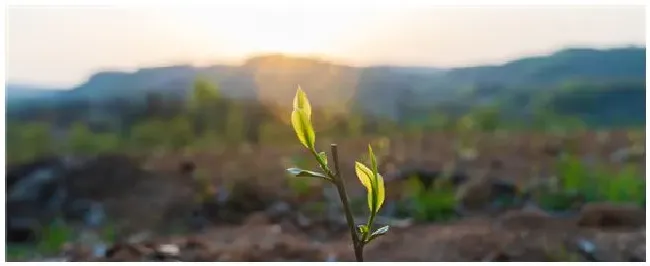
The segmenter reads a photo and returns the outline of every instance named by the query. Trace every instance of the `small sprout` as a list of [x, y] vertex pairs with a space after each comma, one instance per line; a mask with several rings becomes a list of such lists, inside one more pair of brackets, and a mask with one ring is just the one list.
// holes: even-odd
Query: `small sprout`
[[311, 121], [311, 116], [312, 110], [306, 95], [299, 86], [293, 101], [293, 111], [291, 115], [291, 123], [301, 144], [306, 147], [310, 151], [317, 161], [320, 167], [325, 173], [314, 172], [297, 168], [290, 168], [286, 170], [295, 177], [316, 177], [326, 179], [336, 186], [340, 198], [344, 209], [353, 244], [354, 251], [357, 262], [363, 262], [363, 251], [364, 245], [387, 232], [389, 227], [385, 226], [370, 234], [373, 221], [385, 199], [385, 191], [383, 178], [378, 172], [376, 158], [370, 145], [368, 150], [371, 169], [356, 161], [355, 168], [357, 176], [368, 191], [368, 205], [370, 212], [368, 223], [363, 225], [355, 225], [349, 201], [345, 188], [345, 185], [339, 169], [338, 156], [338, 150], [335, 144], [331, 145], [333, 164], [334, 166], [332, 170], [328, 164], [327, 154], [324, 152], [317, 152], [315, 146], [315, 133]]
[[369, 227], [368, 229], [367, 225], [357, 225], [357, 229], [359, 233], [359, 235], [363, 238], [365, 238], [369, 232]]

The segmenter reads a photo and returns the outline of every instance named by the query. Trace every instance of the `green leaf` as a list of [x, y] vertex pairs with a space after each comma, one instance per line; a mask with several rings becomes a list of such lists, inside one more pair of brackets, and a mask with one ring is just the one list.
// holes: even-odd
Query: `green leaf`
[[373, 152], [372, 147], [371, 145], [368, 145], [369, 159], [370, 157], [371, 165], [371, 169], [373, 173], [373, 176], [377, 176], [378, 173], [377, 166], [376, 158]]
[[315, 133], [311, 121], [312, 108], [304, 91], [300, 87], [299, 86], [293, 101], [293, 111], [291, 115], [291, 119], [292, 125], [301, 143], [306, 147], [313, 150], [315, 145]]
[[[373, 178], [372, 171], [366, 167], [366, 166], [359, 162], [355, 162], [355, 172], [361, 183], [367, 190], [369, 194], [372, 190], [372, 180]], [[369, 202], [370, 206], [372, 205]]]
[[291, 115], [291, 122], [295, 132], [299, 140], [306, 148], [310, 149], [314, 149], [315, 137], [315, 133], [312, 126], [308, 116], [304, 110], [305, 109], [295, 109]]
[[390, 227], [387, 225], [378, 229], [370, 235], [370, 236], [367, 242], [369, 242], [380, 236], [384, 235], [388, 232]]
[[355, 162], [355, 171], [357, 176], [361, 182], [363, 186], [367, 188], [368, 194], [368, 203], [369, 209], [372, 215], [376, 214], [380, 208], [384, 201], [385, 197], [384, 182], [380, 174], [374, 175], [372, 170], [371, 170], [360, 162]]
[[357, 225], [357, 231], [362, 235], [364, 235], [368, 233], [369, 232], [369, 228], [365, 225], [361, 224], [362, 225]]
[[385, 189], [383, 177], [381, 175], [377, 174], [376, 178], [377, 188], [377, 207], [376, 212], [378, 212], [384, 202], [385, 198]]
[[375, 203], [376, 207], [373, 213], [376, 214], [379, 210], [384, 201], [385, 194], [383, 178], [379, 175], [378, 170], [376, 157], [373, 152], [371, 145], [368, 145], [368, 153], [370, 160], [373, 179], [372, 185], [372, 189], [374, 196], [376, 199]]
[[324, 152], [319, 152], [318, 155], [325, 164], [326, 166], [328, 161], [327, 154]]
[[314, 177], [321, 178], [329, 180], [329, 178], [325, 174], [313, 171], [305, 170], [297, 168], [290, 168], [286, 170], [292, 175], [296, 177]]
[[357, 231], [357, 235], [358, 235], [360, 240], [363, 241], [365, 241], [369, 233], [369, 227], [366, 225], [357, 225], [356, 227]]
[[293, 102], [293, 110], [300, 109], [304, 110], [308, 118], [310, 118], [312, 113], [311, 105], [310, 104], [307, 97], [306, 93], [302, 90], [300, 86], [299, 85], [295, 96]]

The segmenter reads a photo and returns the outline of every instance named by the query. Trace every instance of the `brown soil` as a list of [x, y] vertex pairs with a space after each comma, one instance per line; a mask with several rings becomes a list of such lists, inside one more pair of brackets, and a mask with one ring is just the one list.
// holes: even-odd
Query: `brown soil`
[[[308, 198], [296, 199], [295, 192], [289, 190], [285, 169], [292, 166], [286, 160], [291, 156], [310, 156], [298, 145], [280, 148], [253, 147], [248, 149], [232, 148], [183, 154], [161, 154], [147, 158], [138, 169], [115, 158], [105, 159], [106, 165], [98, 164], [74, 175], [70, 184], [81, 196], [95, 198], [107, 204], [109, 216], [123, 223], [121, 234], [125, 236], [142, 231], [154, 231], [189, 216], [195, 206], [192, 181], [179, 173], [179, 166], [186, 161], [193, 161], [198, 172], [204, 173], [215, 187], [231, 187], [246, 182], [248, 191], [229, 212], [230, 221], [223, 214], [212, 216], [211, 225], [197, 233], [190, 233], [166, 237], [159, 235], [138, 244], [123, 243], [113, 247], [111, 257], [99, 260], [164, 260], [155, 250], [161, 244], [173, 244], [179, 247], [181, 253], [172, 260], [194, 261], [354, 261], [349, 236], [344, 227], [335, 230], [315, 222], [308, 230], [290, 217], [271, 218], [263, 212], [274, 202], [305, 203], [323, 198], [320, 183], [313, 183]], [[575, 260], [624, 261], [645, 260], [645, 224], [635, 220], [635, 226], [614, 230], [600, 226], [580, 227], [579, 218], [556, 218], [540, 214], [515, 211], [493, 217], [479, 216], [441, 224], [417, 224], [404, 228], [394, 228], [366, 248], [365, 256], [367, 261], [568, 261]], [[553, 163], [554, 152], [569, 147], [565, 139], [537, 134], [515, 134], [502, 138], [481, 138], [477, 147], [478, 156], [475, 160], [456, 165], [471, 177], [475, 177], [497, 164], [496, 178], [517, 183], [546, 178], [554, 174]], [[448, 134], [438, 133], [416, 138], [393, 138], [387, 155], [379, 157], [383, 168], [388, 162], [398, 166], [410, 164], [438, 170], [455, 161], [453, 138]], [[616, 169], [621, 165], [610, 162], [608, 156], [618, 149], [632, 145], [623, 130], [609, 133], [609, 139], [602, 143], [596, 140], [594, 131], [574, 138], [575, 151], [582, 156], [591, 156], [600, 164]], [[343, 174], [352, 196], [362, 196], [365, 192], [354, 175], [353, 162], [363, 157], [369, 143], [376, 139], [368, 138], [339, 142]], [[386, 183], [387, 197], [399, 197], [401, 180]], [[583, 254], [584, 242], [595, 245], [595, 252]], [[78, 255], [78, 260], [88, 260], [87, 256]], [[645, 170], [644, 162], [634, 162]]]

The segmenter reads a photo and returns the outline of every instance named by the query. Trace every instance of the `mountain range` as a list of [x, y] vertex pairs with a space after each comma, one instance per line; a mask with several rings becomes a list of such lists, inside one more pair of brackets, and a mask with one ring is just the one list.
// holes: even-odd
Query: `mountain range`
[[[289, 105], [298, 84], [306, 91], [316, 106], [332, 106], [338, 108], [348, 108], [352, 105], [371, 114], [399, 117], [402, 107], [425, 108], [452, 104], [469, 106], [484, 103], [500, 103], [511, 108], [524, 108], [542, 96], [554, 99], [554, 104], [561, 104], [558, 109], [569, 112], [578, 110], [578, 114], [594, 116], [584, 111], [591, 112], [595, 103], [599, 103], [599, 108], [621, 115], [633, 114], [636, 122], [645, 122], [644, 112], [638, 113], [645, 108], [645, 48], [634, 47], [608, 49], [573, 48], [561, 50], [548, 55], [523, 58], [499, 65], [492, 65], [452, 68], [384, 66], [358, 67], [347, 66], [315, 58], [303, 58], [274, 54], [252, 57], [239, 66], [219, 65], [204, 67], [194, 67], [189, 65], [143, 68], [133, 72], [98, 72], [78, 86], [65, 90], [41, 89], [21, 84], [6, 84], [6, 101], [10, 114], [51, 103], [62, 104], [79, 101], [98, 103], [117, 98], [138, 101], [153, 93], [173, 97], [186, 97], [191, 90], [194, 80], [200, 76], [217, 84], [221, 93], [226, 97], [240, 99], [255, 99], [268, 104]], [[606, 114], [611, 119], [617, 119]]]

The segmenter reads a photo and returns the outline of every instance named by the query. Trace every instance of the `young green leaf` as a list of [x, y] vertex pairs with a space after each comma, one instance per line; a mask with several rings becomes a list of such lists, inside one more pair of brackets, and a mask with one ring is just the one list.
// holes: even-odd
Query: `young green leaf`
[[293, 110], [291, 116], [291, 122], [294, 129], [300, 142], [306, 147], [313, 150], [315, 145], [315, 133], [311, 121], [311, 115], [312, 111], [311, 106], [305, 93], [299, 86], [293, 101]]
[[372, 191], [376, 191], [375, 195], [377, 198], [376, 203], [377, 207], [374, 210], [373, 214], [376, 214], [379, 210], [384, 200], [384, 191], [383, 178], [378, 174], [377, 163], [376, 158], [373, 152], [371, 145], [368, 145], [368, 155], [371, 163], [371, 167], [373, 178], [372, 187]]
[[292, 175], [296, 177], [314, 177], [321, 178], [329, 180], [329, 177], [322, 173], [306, 170], [301, 169], [297, 168], [290, 168], [286, 170]]
[[383, 177], [379, 174], [377, 172], [376, 178], [377, 198], [377, 204], [376, 213], [378, 212], [384, 202], [385, 198], [385, 190], [384, 181]]
[[327, 164], [327, 154], [324, 152], [319, 152], [318, 155], [325, 164], [326, 166]]
[[369, 242], [380, 236], [381, 236], [387, 233], [389, 229], [389, 226], [387, 225], [378, 229], [370, 235], [370, 236], [367, 242]]
[[360, 234], [360, 235], [364, 236], [369, 233], [369, 228], [365, 225], [361, 224], [363, 225], [357, 225], [357, 229]]
[[299, 109], [303, 109], [307, 115], [308, 118], [311, 118], [312, 111], [311, 106], [308, 100], [306, 93], [302, 90], [300, 86], [299, 85], [295, 96], [293, 102], [293, 108], [294, 110]]
[[372, 170], [371, 170], [360, 162], [355, 162], [355, 171], [357, 176], [361, 182], [363, 186], [367, 188], [368, 194], [368, 204], [371, 214], [376, 214], [380, 208], [384, 201], [385, 196], [384, 183], [383, 178], [378, 174], [374, 175]]
[[295, 132], [299, 140], [306, 148], [310, 149], [314, 149], [315, 137], [315, 133], [311, 124], [311, 122], [308, 117], [304, 110], [305, 109], [295, 109], [291, 115], [291, 122]]
[[[372, 147], [371, 145], [368, 145], [368, 150], [369, 156], [371, 163], [371, 168], [373, 175], [373, 176], [377, 176], [378, 174], [376, 158], [373, 152]], [[377, 189], [376, 187], [375, 189]]]
[[[372, 180], [373, 178], [372, 171], [366, 167], [366, 166], [359, 162], [355, 162], [355, 172], [361, 183], [367, 190], [369, 195], [371, 194], [372, 190]], [[372, 207], [372, 205], [369, 201], [369, 207], [373, 208]]]

